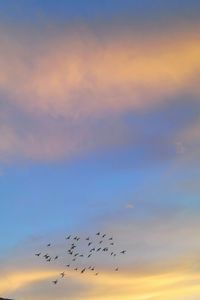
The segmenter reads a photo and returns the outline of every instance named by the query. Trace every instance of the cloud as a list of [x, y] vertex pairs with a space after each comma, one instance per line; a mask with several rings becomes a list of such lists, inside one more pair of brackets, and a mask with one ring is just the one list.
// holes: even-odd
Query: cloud
[[[185, 91], [199, 101], [199, 87], [197, 78], [200, 71], [200, 61], [199, 56], [200, 44], [194, 32], [186, 30], [181, 32], [178, 38], [171, 32], [149, 36], [145, 35], [141, 38], [136, 32], [119, 35], [97, 37], [88, 30], [63, 32], [56, 36], [47, 34], [43, 39], [33, 35], [31, 42], [27, 31], [24, 35], [18, 31], [15, 36], [10, 31], [0, 31], [0, 62], [1, 66], [0, 75], [0, 88], [2, 109], [0, 131], [1, 135], [0, 146], [0, 157], [5, 160], [15, 157], [49, 161], [72, 157], [74, 155], [85, 153], [93, 149], [126, 143], [130, 140], [131, 134], [121, 120], [122, 116], [129, 111], [138, 112], [148, 110], [153, 110], [169, 102], [173, 103], [177, 96]], [[99, 123], [104, 123], [109, 126], [99, 127]], [[111, 125], [114, 118], [114, 126]]]
[[[88, 299], [99, 300], [103, 298], [107, 300], [118, 299], [138, 299], [149, 299], [156, 300], [161, 299], [180, 300], [187, 296], [192, 297], [198, 296], [200, 292], [199, 286], [200, 274], [200, 262], [199, 258], [200, 244], [198, 237], [199, 219], [199, 214], [186, 219], [184, 213], [180, 213], [164, 214], [159, 218], [155, 216], [145, 220], [140, 220], [126, 219], [126, 221], [119, 219], [113, 219], [104, 224], [102, 231], [111, 232], [120, 245], [127, 249], [127, 255], [118, 257], [115, 262], [119, 267], [119, 273], [113, 272], [113, 263], [108, 263], [106, 258], [102, 256], [97, 257], [95, 263], [96, 267], [100, 269], [100, 273], [97, 277], [87, 272], [83, 276], [72, 271], [66, 269], [66, 278], [59, 282], [56, 287], [51, 284], [51, 280], [57, 277], [62, 268], [60, 264], [54, 265], [43, 265], [27, 255], [27, 244], [20, 245], [21, 251], [15, 251], [4, 262], [3, 266], [0, 271], [1, 276], [0, 293], [6, 296], [23, 299], [33, 300], [38, 298], [43, 299], [55, 299], [56, 295], [61, 299], [65, 299], [67, 294], [69, 299]], [[32, 241], [32, 248], [38, 248], [38, 241], [36, 240]], [[83, 232], [84, 236], [89, 233]]]

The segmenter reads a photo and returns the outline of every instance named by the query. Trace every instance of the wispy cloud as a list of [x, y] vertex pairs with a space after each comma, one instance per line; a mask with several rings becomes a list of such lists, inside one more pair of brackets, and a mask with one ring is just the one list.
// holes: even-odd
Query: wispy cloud
[[[127, 255], [116, 258], [115, 264], [119, 266], [119, 273], [113, 272], [113, 263], [108, 264], [104, 257], [96, 257], [96, 263], [100, 271], [98, 278], [88, 272], [83, 276], [74, 271], [66, 270], [66, 276], [56, 287], [50, 282], [60, 274], [58, 273], [62, 270], [60, 265], [50, 265], [40, 264], [28, 256], [26, 246], [21, 245], [21, 255], [18, 251], [19, 258], [11, 256], [1, 271], [3, 275], [0, 285], [0, 292], [5, 295], [15, 297], [20, 295], [20, 299], [36, 299], [40, 294], [40, 299], [54, 299], [56, 295], [63, 299], [68, 295], [69, 299], [103, 299], [133, 299], [133, 295], [136, 299], [181, 299], [187, 296], [197, 296], [199, 292], [200, 268], [200, 263], [198, 255], [200, 248], [200, 243], [198, 237], [199, 219], [198, 215], [185, 219], [184, 213], [180, 214], [163, 215], [162, 217], [155, 217], [148, 220], [139, 221], [130, 219], [125, 221], [111, 220], [105, 226], [104, 230], [111, 231], [115, 237], [127, 250]], [[36, 245], [38, 241], [32, 243]]]
[[[120, 120], [121, 116], [128, 111], [141, 111], [157, 109], [161, 105], [174, 101], [178, 95], [185, 91], [198, 101], [199, 95], [199, 86], [197, 78], [200, 70], [200, 61], [199, 56], [200, 44], [194, 33], [183, 30], [178, 38], [170, 32], [165, 32], [164, 36], [154, 34], [150, 39], [146, 34], [141, 40], [136, 33], [110, 38], [97, 38], [86, 30], [81, 33], [76, 31], [63, 33], [58, 36], [47, 37], [42, 40], [34, 38], [35, 44], [29, 45], [28, 34], [15, 37], [10, 33], [1, 31], [0, 37], [1, 45], [0, 64], [1, 62], [0, 79], [1, 101], [2, 107], [0, 131], [1, 135], [0, 146], [0, 155], [4, 160], [10, 158], [17, 157], [41, 160], [55, 160], [69, 157], [106, 145], [121, 144], [130, 139], [130, 134]], [[100, 122], [107, 122], [110, 131], [105, 128], [98, 129]], [[110, 127], [115, 116], [115, 128]], [[26, 120], [23, 124], [21, 118]], [[93, 126], [96, 121], [97, 126]]]

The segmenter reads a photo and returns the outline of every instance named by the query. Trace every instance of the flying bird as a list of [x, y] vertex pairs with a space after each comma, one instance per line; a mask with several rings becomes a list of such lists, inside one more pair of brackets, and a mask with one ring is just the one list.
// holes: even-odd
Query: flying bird
[[52, 280], [52, 283], [57, 284], [58, 280], [54, 280], [53, 282]]
[[62, 278], [65, 276], [65, 272], [61, 272], [60, 274]]

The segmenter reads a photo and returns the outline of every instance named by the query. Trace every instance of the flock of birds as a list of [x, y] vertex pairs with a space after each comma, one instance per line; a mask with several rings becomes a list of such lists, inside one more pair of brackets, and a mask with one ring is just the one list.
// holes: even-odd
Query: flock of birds
[[[126, 254], [126, 250], [122, 250], [118, 252], [114, 251], [114, 247], [115, 243], [113, 237], [109, 236], [104, 233], [97, 232], [94, 238], [89, 236], [85, 238], [82, 238], [78, 236], [74, 236], [70, 235], [65, 237], [67, 244], [66, 254], [68, 255], [68, 261], [64, 268], [70, 268], [82, 274], [86, 272], [87, 270], [91, 272], [96, 276], [100, 274], [96, 269], [96, 267], [88, 263], [89, 259], [97, 254], [103, 253], [107, 254], [111, 257], [115, 257], [118, 255], [122, 255]], [[42, 257], [47, 263], [54, 262], [60, 259], [62, 257], [59, 255], [51, 255], [47, 253], [38, 252], [34, 254], [37, 257]], [[57, 284], [59, 280], [65, 277], [65, 271], [62, 271], [58, 276], [58, 278], [52, 281], [53, 284]], [[53, 246], [52, 242], [46, 245], [46, 248], [50, 250]], [[117, 272], [119, 271], [119, 267], [115, 265], [114, 271]], [[84, 266], [81, 265], [81, 259], [84, 259]], [[80, 246], [84, 244], [84, 250]], [[85, 261], [87, 261], [87, 266], [85, 266]]]

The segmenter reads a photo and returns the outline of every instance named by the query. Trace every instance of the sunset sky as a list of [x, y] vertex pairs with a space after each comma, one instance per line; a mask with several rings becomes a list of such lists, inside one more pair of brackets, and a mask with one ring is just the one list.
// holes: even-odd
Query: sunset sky
[[[0, 5], [0, 224], [0, 296], [21, 300], [200, 300], [200, 294], [200, 0], [1, 0]], [[53, 251], [60, 255], [65, 247], [65, 236], [69, 234], [86, 237], [98, 231], [109, 233], [117, 240], [116, 251], [127, 248], [127, 254], [116, 258], [114, 265], [119, 267], [119, 272], [113, 272], [113, 263], [100, 255], [93, 263], [98, 267], [100, 275], [96, 277], [87, 272], [83, 275], [67, 269], [65, 278], [54, 286], [52, 282], [62, 270], [61, 264], [47, 264], [33, 256], [36, 251], [46, 251], [46, 243], [53, 242]]]

